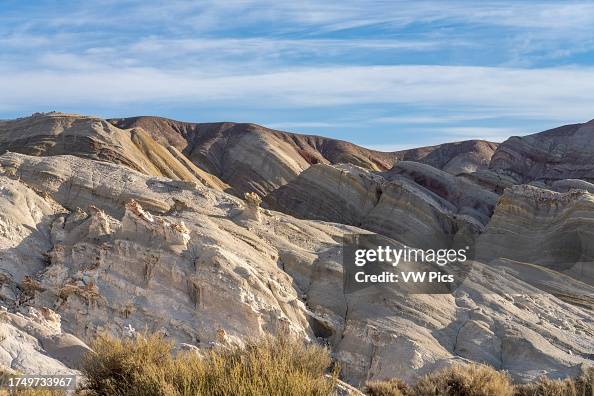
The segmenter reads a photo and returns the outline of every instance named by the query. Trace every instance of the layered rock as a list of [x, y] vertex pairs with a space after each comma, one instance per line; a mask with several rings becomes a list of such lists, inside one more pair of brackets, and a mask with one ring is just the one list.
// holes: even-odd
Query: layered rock
[[575, 179], [564, 179], [562, 180], [553, 181], [550, 185], [550, 189], [559, 192], [568, 192], [572, 190], [584, 190], [594, 194], [594, 184], [583, 180]]
[[[270, 196], [307, 214], [356, 226], [301, 219], [258, 207], [256, 194], [245, 195], [245, 201], [198, 183], [148, 175], [120, 165], [72, 156], [33, 157], [15, 153], [0, 155], [0, 259], [2, 287], [0, 297], [12, 311], [48, 307], [62, 316], [62, 329], [86, 340], [105, 330], [120, 335], [133, 333], [135, 329], [160, 332], [180, 343], [204, 348], [219, 343], [240, 343], [245, 339], [271, 333], [294, 334], [306, 339], [323, 338], [341, 365], [345, 379], [357, 386], [370, 379], [397, 377], [410, 379], [454, 362], [480, 361], [508, 371], [520, 381], [542, 375], [562, 377], [576, 373], [580, 365], [592, 363], [594, 336], [592, 315], [583, 299], [578, 303], [563, 295], [568, 289], [588, 294], [590, 285], [549, 280], [542, 286], [533, 283], [527, 270], [492, 264], [501, 257], [549, 266], [545, 241], [557, 234], [571, 248], [571, 228], [583, 239], [579, 251], [589, 257], [591, 195], [583, 191], [562, 194], [527, 186], [510, 189], [500, 200], [479, 244], [487, 265], [474, 262], [466, 280], [453, 294], [406, 294], [403, 289], [369, 287], [351, 293], [343, 288], [342, 240], [349, 235], [367, 232], [357, 225], [391, 235], [393, 246], [418, 245], [435, 248], [463, 243], [480, 232], [493, 195], [470, 183], [421, 165], [403, 163], [388, 179], [354, 165], [313, 165]], [[551, 242], [557, 258], [572, 250]], [[513, 256], [515, 249], [525, 250], [526, 257]]]
[[292, 180], [299, 174], [313, 164], [336, 164], [345, 163], [355, 165], [373, 171], [384, 171], [390, 169], [398, 160], [408, 160], [422, 162], [454, 174], [467, 173], [487, 167], [490, 159], [496, 147], [495, 143], [477, 140], [453, 143], [388, 153], [371, 150], [343, 141], [316, 136], [278, 131], [253, 124], [223, 123], [190, 123], [155, 117], [134, 117], [109, 120], [112, 124], [121, 128], [141, 128], [149, 132], [156, 141], [174, 146], [200, 167], [223, 180], [234, 188], [238, 197], [247, 192], [255, 192], [263, 196]]
[[[142, 243], [157, 249], [168, 249], [174, 252], [180, 253], [187, 249], [188, 243], [190, 239], [190, 233], [183, 221], [179, 222], [172, 222], [160, 217], [156, 217], [147, 212], [135, 200], [131, 200], [126, 203], [124, 215], [121, 221], [121, 227], [118, 231], [117, 238], [125, 240], [128, 239], [138, 239], [138, 235], [144, 235], [145, 239]], [[96, 223], [95, 218], [100, 216], [105, 218], [105, 215], [97, 211], [95, 216], [91, 216], [90, 221]], [[96, 236], [95, 233], [89, 233], [90, 236]]]
[[[342, 333], [335, 342], [334, 348], [339, 359], [345, 363], [345, 376], [359, 380], [396, 377], [414, 381], [417, 375], [433, 371], [450, 364], [470, 360], [485, 363], [499, 369], [508, 370], [515, 380], [522, 381], [540, 375], [562, 377], [579, 373], [580, 364], [590, 364], [591, 347], [585, 339], [593, 339], [592, 319], [589, 311], [560, 301], [510, 275], [477, 263], [462, 286], [452, 295], [402, 295], [396, 290], [392, 293], [369, 289], [347, 296], [348, 315]], [[318, 300], [324, 307], [329, 304]]]
[[402, 161], [413, 161], [423, 163], [454, 175], [469, 173], [488, 168], [492, 157], [498, 145], [497, 143], [480, 140], [470, 140], [458, 142], [449, 143], [433, 146], [424, 147], [396, 152], [398, 159]]
[[[287, 220], [266, 215], [266, 223], [258, 233], [250, 232], [230, 220], [243, 210], [241, 201], [228, 195], [217, 195], [214, 190], [178, 185], [171, 180], [150, 178], [120, 166], [68, 157], [37, 158], [11, 153], [0, 157], [4, 169], [16, 167], [26, 169], [19, 181], [10, 179], [6, 181], [31, 186], [48, 199], [62, 202], [62, 206], [56, 205], [54, 215], [38, 219], [37, 227], [46, 229], [47, 233], [34, 236], [45, 242], [49, 252], [34, 251], [40, 264], [29, 268], [28, 289], [17, 287], [14, 296], [8, 294], [7, 301], [14, 305], [30, 304], [54, 307], [63, 317], [64, 326], [84, 338], [92, 337], [104, 329], [122, 335], [129, 327], [161, 331], [181, 342], [204, 345], [214, 342], [220, 330], [224, 330], [230, 339], [260, 336], [265, 333], [291, 331], [304, 337], [314, 336], [309, 328], [307, 311], [291, 286], [291, 279], [276, 266], [279, 253], [266, 239], [282, 235], [289, 251], [302, 251], [300, 247], [289, 242], [287, 233], [273, 231], [278, 227], [290, 229]], [[323, 232], [309, 226], [306, 233], [308, 247], [334, 241]], [[92, 183], [105, 172], [111, 174], [104, 184]], [[13, 268], [7, 255], [2, 268]], [[7, 282], [17, 282], [12, 273], [7, 273]], [[14, 177], [20, 170], [3, 177]], [[66, 192], [59, 185], [69, 187]]]
[[490, 168], [513, 177], [517, 183], [526, 183], [534, 180], [551, 181], [565, 179], [579, 179], [594, 182], [594, 165], [592, 161], [592, 154], [594, 150], [594, 120], [586, 123], [569, 125], [522, 137], [512, 137], [500, 144], [491, 160]]
[[202, 183], [212, 188], [222, 190], [228, 187], [214, 176], [203, 171], [175, 151], [175, 147], [169, 148], [154, 141], [149, 134], [139, 128], [124, 131], [99, 118], [59, 113], [46, 113], [9, 121], [0, 121], [0, 153], [11, 151], [27, 154], [50, 156], [67, 154], [124, 165], [148, 175], [164, 176], [174, 180], [183, 180]]
[[441, 171], [433, 167], [420, 163], [405, 161], [400, 161], [388, 172], [384, 173], [384, 177], [388, 180], [396, 180], [400, 176], [405, 177], [424, 187], [438, 196], [442, 198], [456, 207], [456, 213], [470, 216], [479, 220], [482, 224], [486, 225], [493, 212], [496, 203], [498, 199], [498, 195], [464, 178], [455, 177], [445, 171]]
[[594, 284], [594, 243], [594, 195], [583, 190], [571, 190], [570, 192], [562, 193], [527, 185], [521, 185], [507, 189], [497, 204], [494, 214], [485, 231], [479, 238], [476, 248], [478, 259], [488, 261], [500, 258], [504, 258], [520, 262], [539, 264], [574, 276], [583, 281]]
[[517, 184], [516, 180], [512, 177], [503, 173], [487, 169], [482, 169], [471, 173], [458, 175], [461, 178], [467, 180], [487, 190], [495, 193], [501, 195], [504, 191], [507, 188]]
[[321, 163], [352, 163], [369, 169], [380, 170], [390, 169], [396, 159], [396, 155], [366, 149], [347, 142], [315, 136], [304, 135], [274, 130], [253, 124], [223, 123], [187, 123], [155, 117], [137, 117], [124, 119], [113, 119], [108, 121], [121, 128], [143, 127], [158, 141], [165, 140], [180, 150], [194, 163], [233, 186], [238, 196], [251, 191], [263, 196], [288, 182], [312, 164]]
[[[296, 179], [265, 197], [265, 201], [271, 208], [303, 218], [316, 219], [354, 225], [391, 237], [411, 246], [441, 248], [455, 245], [460, 246], [471, 243], [474, 237], [482, 228], [482, 224], [495, 200], [494, 194], [481, 190], [478, 186], [474, 186], [476, 193], [474, 200], [469, 194], [467, 202], [460, 198], [464, 189], [470, 189], [462, 181], [443, 190], [443, 194], [452, 200], [456, 197], [458, 206], [432, 191], [415, 182], [412, 170], [409, 177], [403, 177], [406, 165], [391, 172], [385, 177], [351, 165], [342, 165], [332, 166], [319, 164], [311, 167], [305, 171]], [[427, 185], [437, 190], [437, 181], [447, 184], [448, 180], [440, 179], [437, 175], [431, 184], [426, 177]], [[407, 163], [411, 166], [420, 167], [425, 172], [433, 168], [420, 164]], [[445, 172], [434, 170], [449, 176]]]

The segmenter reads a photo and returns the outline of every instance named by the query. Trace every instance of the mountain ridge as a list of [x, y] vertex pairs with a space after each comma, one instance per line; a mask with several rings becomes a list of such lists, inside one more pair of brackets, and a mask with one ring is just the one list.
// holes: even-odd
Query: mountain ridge
[[[491, 156], [496, 147], [495, 143], [480, 140], [456, 142], [391, 152], [382, 152], [365, 148], [346, 141], [319, 136], [280, 131], [249, 123], [222, 122], [218, 123], [191, 123], [150, 116], [112, 119], [107, 120], [119, 128], [143, 128], [157, 141], [164, 139], [171, 143], [176, 143], [183, 153], [198, 166], [234, 187], [239, 195], [252, 191], [264, 196], [290, 181], [310, 166], [318, 163], [327, 164], [349, 163], [374, 171], [388, 171], [400, 160], [410, 160], [428, 163], [441, 169], [449, 167], [454, 172], [470, 171], [487, 166]], [[236, 159], [238, 148], [250, 147], [253, 153], [245, 158]], [[267, 158], [270, 164], [263, 164], [256, 152], [274, 154]], [[269, 166], [277, 168], [272, 175], [267, 171]], [[237, 173], [237, 168], [249, 170], [244, 173]], [[272, 181], [279, 174], [283, 175]]]
[[[148, 329], [192, 349], [239, 345], [247, 339], [278, 332], [327, 345], [342, 368], [342, 377], [356, 387], [374, 379], [401, 378], [408, 382], [451, 363], [481, 362], [509, 372], [516, 381], [525, 381], [544, 375], [555, 378], [578, 374], [581, 366], [594, 364], [594, 282], [590, 281], [594, 264], [594, 197], [592, 184], [579, 178], [590, 162], [567, 149], [582, 143], [591, 134], [590, 125], [580, 125], [562, 138], [558, 136], [513, 138], [500, 145], [475, 140], [401, 152], [392, 165], [379, 171], [367, 152], [337, 143], [323, 145], [315, 140], [242, 124], [201, 124], [193, 129], [175, 124], [160, 137], [161, 122], [122, 129], [100, 118], [52, 113], [0, 123], [0, 301], [12, 317], [10, 344], [0, 343], [0, 363], [36, 372], [48, 356], [33, 353], [19, 366], [13, 355], [50, 344], [46, 335], [62, 341], [65, 349], [51, 363], [54, 370], [65, 370], [65, 362], [76, 362], [89, 340], [102, 332], [128, 337], [138, 329]], [[372, 286], [352, 291], [345, 287], [344, 249], [348, 240], [358, 234], [372, 234], [396, 248], [469, 249], [473, 258], [464, 270], [464, 281], [450, 293], [412, 293], [407, 288]], [[45, 328], [23, 343], [17, 339], [32, 328], [18, 316], [28, 314]], [[402, 263], [401, 270], [410, 270], [425, 265], [417, 261]], [[524, 153], [528, 153], [537, 166], [525, 167]], [[552, 169], [554, 178], [535, 177]], [[351, 163], [331, 163], [328, 155]], [[67, 355], [71, 345], [78, 353]]]

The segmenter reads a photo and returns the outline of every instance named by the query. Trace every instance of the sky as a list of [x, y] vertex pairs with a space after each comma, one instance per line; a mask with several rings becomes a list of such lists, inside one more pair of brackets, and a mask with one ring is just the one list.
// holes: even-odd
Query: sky
[[256, 123], [277, 129], [327, 136], [386, 151], [477, 138], [500, 142], [513, 135], [524, 135], [570, 123], [584, 122], [594, 118], [594, 1], [451, 1], [258, 1], [177, 1], [128, 0], [46, 1], [0, 0], [0, 119], [14, 118], [50, 110], [110, 117], [154, 115], [195, 122], [231, 121]]

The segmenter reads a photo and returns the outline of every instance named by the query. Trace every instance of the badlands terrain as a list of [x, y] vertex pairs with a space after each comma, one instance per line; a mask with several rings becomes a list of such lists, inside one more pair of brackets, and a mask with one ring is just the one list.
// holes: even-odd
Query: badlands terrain
[[[103, 331], [126, 337], [140, 331], [158, 332], [176, 341], [179, 350], [235, 344], [270, 333], [288, 334], [328, 345], [345, 381], [357, 387], [370, 380], [398, 377], [412, 382], [417, 376], [454, 363], [481, 362], [509, 372], [519, 383], [542, 375], [561, 377], [577, 375], [594, 360], [594, 122], [570, 125], [523, 137], [513, 137], [500, 144], [484, 141], [467, 141], [389, 153], [373, 151], [343, 141], [271, 130], [254, 124], [180, 122], [156, 117], [141, 117], [107, 120], [86, 116], [51, 113], [0, 122], [0, 362], [4, 370], [43, 374], [75, 372], [89, 340]], [[378, 233], [395, 245], [437, 249], [470, 246], [474, 255], [464, 282], [449, 294], [414, 294], [370, 287], [348, 293], [343, 287], [342, 239], [359, 233]]]

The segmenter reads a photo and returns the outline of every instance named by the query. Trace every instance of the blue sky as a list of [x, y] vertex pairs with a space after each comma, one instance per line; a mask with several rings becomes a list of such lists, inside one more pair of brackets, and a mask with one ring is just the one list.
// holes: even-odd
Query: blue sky
[[141, 115], [158, 115], [188, 121], [226, 121], [253, 122], [279, 129], [336, 137], [377, 149], [389, 150], [475, 138], [500, 141], [509, 136], [535, 132], [567, 123], [584, 122], [594, 117], [594, 1], [326, 1], [138, 1], [134, 0], [42, 1], [1, 0], [0, 5], [0, 118], [12, 118], [36, 112], [54, 110], [110, 117]]

